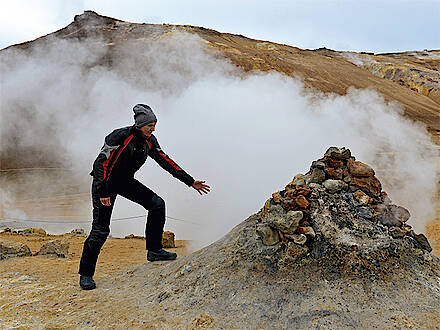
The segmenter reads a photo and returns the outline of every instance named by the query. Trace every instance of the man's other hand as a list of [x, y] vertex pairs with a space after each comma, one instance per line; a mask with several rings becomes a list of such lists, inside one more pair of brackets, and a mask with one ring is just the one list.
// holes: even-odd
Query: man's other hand
[[107, 206], [111, 206], [111, 204], [110, 197], [106, 197], [104, 198], [100, 198], [100, 203], [101, 201], [102, 205]]
[[200, 195], [209, 193], [210, 191], [210, 186], [206, 184], [205, 185], [205, 181], [198, 180], [193, 183], [192, 187], [199, 192]]

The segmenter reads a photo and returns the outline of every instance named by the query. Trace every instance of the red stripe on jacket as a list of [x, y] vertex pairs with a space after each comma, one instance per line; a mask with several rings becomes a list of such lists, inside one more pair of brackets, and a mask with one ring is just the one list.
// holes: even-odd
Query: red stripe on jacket
[[[108, 172], [110, 172], [117, 161], [118, 158], [121, 153], [125, 148], [131, 140], [133, 138], [133, 134], [129, 135], [124, 142], [123, 146], [120, 148]], [[108, 163], [111, 158], [113, 154], [116, 150], [115, 150], [111, 153], [110, 157], [103, 163], [106, 163], [106, 166], [104, 166], [104, 180], [106, 177], [106, 168], [108, 165]]]
[[160, 152], [159, 151], [159, 155], [166, 160], [164, 161], [166, 161], [176, 169], [180, 171], [182, 171], [182, 169], [167, 156], [164, 153]]

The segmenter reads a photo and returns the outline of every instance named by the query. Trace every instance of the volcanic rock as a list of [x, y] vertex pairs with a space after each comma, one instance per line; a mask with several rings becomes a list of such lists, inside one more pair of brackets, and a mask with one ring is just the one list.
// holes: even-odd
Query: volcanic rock
[[371, 177], [375, 175], [375, 173], [373, 169], [369, 166], [359, 161], [354, 161], [353, 159], [349, 159], [347, 162], [348, 168], [351, 175], [351, 176], [358, 177]]
[[162, 246], [166, 248], [175, 248], [175, 235], [173, 232], [169, 231], [164, 231], [162, 237]]
[[0, 239], [0, 260], [1, 260], [14, 257], [18, 257], [31, 256], [32, 254], [28, 246], [24, 244], [16, 242]]
[[369, 176], [371, 177], [353, 177], [350, 183], [351, 186], [360, 188], [363, 191], [368, 194], [372, 195], [373, 197], [380, 198], [381, 189], [382, 189], [380, 181], [374, 176]]
[[425, 236], [424, 234], [416, 234], [415, 233], [414, 238], [421, 247], [425, 250], [429, 252], [433, 251], [432, 250], [432, 247], [431, 247], [429, 242]]
[[288, 211], [286, 214], [281, 207], [277, 206], [271, 207], [271, 209], [266, 219], [267, 224], [271, 227], [275, 229], [279, 230], [287, 234], [293, 234], [298, 227], [300, 221], [303, 217], [303, 212], [299, 211]]
[[57, 239], [59, 240], [54, 240], [44, 243], [37, 254], [38, 255], [46, 255], [59, 257], [64, 258], [66, 258], [68, 254], [69, 244], [69, 243], [63, 240]]
[[323, 184], [326, 189], [331, 193], [334, 193], [338, 192], [342, 190], [346, 190], [348, 186], [347, 185], [346, 183], [340, 180], [327, 179]]
[[265, 224], [258, 224], [256, 230], [257, 235], [262, 239], [263, 244], [270, 246], [270, 245], [274, 245], [280, 242], [280, 238], [278, 230], [276, 230], [272, 228]]

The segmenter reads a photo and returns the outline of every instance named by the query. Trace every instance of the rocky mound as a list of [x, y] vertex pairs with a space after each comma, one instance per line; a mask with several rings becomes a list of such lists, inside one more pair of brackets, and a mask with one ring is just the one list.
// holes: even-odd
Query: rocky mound
[[[440, 324], [440, 260], [430, 253], [428, 241], [414, 232], [405, 222], [410, 216], [408, 211], [392, 203], [381, 189], [381, 184], [370, 167], [354, 159], [349, 150], [342, 148], [330, 148], [322, 159], [314, 162], [306, 175], [299, 175], [281, 191], [274, 193], [261, 210], [240, 224], [220, 240], [193, 254], [170, 263], [149, 263], [114, 278], [98, 281], [99, 300], [87, 309], [75, 313], [75, 318], [91, 320], [90, 326], [99, 326], [102, 319], [113, 326], [134, 326], [170, 328], [181, 327], [250, 328], [381, 327], [433, 327]], [[104, 314], [116, 301], [125, 308], [110, 315]]]

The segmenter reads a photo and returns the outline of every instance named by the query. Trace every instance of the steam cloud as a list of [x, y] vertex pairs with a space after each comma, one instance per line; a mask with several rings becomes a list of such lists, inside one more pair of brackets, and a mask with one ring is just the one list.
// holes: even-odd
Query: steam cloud
[[[132, 106], [137, 103], [148, 103], [159, 117], [156, 134], [163, 149], [180, 165], [197, 179], [206, 179], [213, 189], [209, 195], [201, 197], [161, 169], [150, 158], [136, 177], [167, 200], [167, 215], [200, 224], [168, 220], [166, 227], [176, 232], [178, 239], [192, 239], [204, 245], [222, 236], [235, 225], [260, 208], [272, 192], [282, 189], [296, 174], [307, 172], [311, 161], [321, 157], [329, 146], [344, 146], [351, 149], [356, 158], [371, 165], [394, 203], [407, 207], [412, 215], [409, 223], [422, 232], [426, 223], [434, 218], [437, 176], [435, 160], [438, 155], [424, 126], [404, 118], [401, 105], [386, 102], [375, 90], [349, 89], [347, 95], [325, 94], [306, 88], [300, 80], [275, 73], [245, 73], [206, 49], [204, 42], [196, 36], [179, 31], [162, 38], [110, 47], [119, 56], [111, 68], [97, 65], [107, 50], [98, 40], [87, 42], [59, 40], [25, 54], [15, 50], [4, 51], [0, 56], [0, 71], [2, 79], [1, 139], [0, 154], [6, 159], [12, 145], [19, 150], [40, 150], [39, 154], [52, 157], [72, 169], [72, 179], [80, 185], [80, 191], [88, 191], [91, 180], [88, 174], [106, 135], [115, 128], [132, 125]], [[112, 222], [112, 235], [119, 236], [130, 233], [142, 234], [145, 221]], [[142, 208], [118, 196], [113, 217], [138, 215], [144, 212]]]

